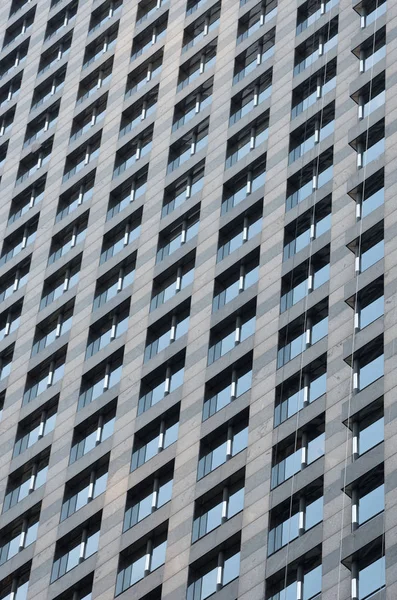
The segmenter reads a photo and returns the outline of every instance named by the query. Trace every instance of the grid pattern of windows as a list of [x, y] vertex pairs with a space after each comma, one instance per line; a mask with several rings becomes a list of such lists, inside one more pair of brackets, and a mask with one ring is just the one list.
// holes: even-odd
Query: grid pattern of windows
[[0, 30], [0, 381], [0, 439], [3, 457], [0, 479], [0, 600], [91, 600], [118, 597], [145, 600], [247, 600], [318, 600], [350, 591], [351, 600], [395, 595], [395, 554], [386, 525], [393, 506], [393, 441], [395, 425], [395, 255], [395, 127], [392, 108], [397, 88], [392, 69], [397, 60], [392, 24], [397, 22], [397, 4], [388, 0], [155, 0], [4, 0]]

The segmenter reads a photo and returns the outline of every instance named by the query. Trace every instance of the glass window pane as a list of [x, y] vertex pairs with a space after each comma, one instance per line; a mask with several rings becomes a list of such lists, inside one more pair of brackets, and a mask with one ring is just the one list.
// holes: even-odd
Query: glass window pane
[[321, 564], [319, 566], [304, 575], [303, 590], [303, 600], [309, 600], [314, 597], [321, 592], [322, 568]]
[[359, 571], [359, 600], [363, 600], [385, 585], [385, 557], [380, 558], [363, 569]]
[[[201, 578], [201, 593], [199, 597], [200, 600], [204, 600], [211, 595], [216, 592], [217, 568], [215, 568]], [[195, 595], [195, 600], [196, 600], [196, 593]]]
[[360, 455], [364, 454], [368, 450], [384, 440], [384, 418], [382, 417], [362, 430], [359, 434], [359, 451]]
[[385, 506], [384, 491], [384, 484], [381, 485], [359, 499], [359, 523], [360, 525], [370, 519], [377, 514], [383, 511]]
[[359, 380], [360, 390], [371, 384], [372, 382], [384, 375], [384, 358], [383, 354], [378, 357], [366, 365], [360, 368], [359, 373]]
[[223, 585], [227, 584], [234, 579], [239, 576], [240, 564], [240, 551], [225, 560], [223, 574]]
[[322, 497], [307, 505], [306, 510], [306, 531], [312, 527], [323, 520], [323, 497]]
[[228, 505], [228, 518], [230, 518], [242, 510], [244, 505], [244, 488], [242, 488], [230, 495]]
[[164, 542], [153, 548], [151, 564], [151, 571], [153, 571], [163, 564], [164, 564], [165, 560], [166, 550], [166, 539]]

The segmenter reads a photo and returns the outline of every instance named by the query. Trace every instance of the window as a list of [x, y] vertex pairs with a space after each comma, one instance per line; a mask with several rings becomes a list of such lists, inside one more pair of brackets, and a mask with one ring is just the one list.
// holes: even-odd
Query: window
[[296, 434], [291, 435], [276, 445], [273, 449], [271, 487], [273, 489], [319, 458], [324, 455], [325, 435], [324, 414], [311, 422], [308, 428], [297, 430]]
[[259, 273], [259, 254], [254, 252], [229, 269], [220, 276], [216, 278], [214, 288], [214, 294], [212, 311], [215, 312], [231, 301], [244, 291], [253, 285], [258, 281]]
[[7, 579], [2, 581], [0, 585], [1, 589], [0, 594], [0, 600], [25, 600], [27, 599], [30, 571], [30, 564], [24, 566], [16, 572], [12, 573]]
[[199, 220], [200, 214], [199, 210], [193, 210], [186, 214], [181, 218], [173, 221], [172, 225], [161, 231], [159, 235], [159, 241], [156, 261], [157, 263], [163, 260], [197, 235], [199, 226]]
[[102, 57], [106, 53], [113, 51], [116, 45], [118, 32], [118, 23], [116, 23], [103, 33], [97, 36], [94, 41], [86, 46], [83, 61], [82, 70], [86, 68]]
[[313, 482], [287, 500], [275, 507], [271, 509], [269, 517], [268, 556], [276, 552], [281, 548], [300, 536], [323, 520], [323, 482], [321, 478]]
[[229, 126], [230, 126], [237, 122], [256, 107], [270, 97], [272, 88], [272, 68], [271, 68], [255, 80], [232, 98], [231, 103], [231, 107], [229, 121]]
[[[316, 547], [304, 556], [300, 558], [298, 562], [288, 565], [266, 582], [266, 590], [267, 588], [266, 600], [277, 600], [281, 599], [296, 600], [300, 598], [303, 600], [320, 600], [321, 594], [322, 575], [321, 554], [321, 547]], [[298, 597], [298, 588], [303, 589]]]
[[328, 308], [327, 303], [327, 299], [318, 304], [309, 311], [305, 313], [293, 321], [279, 332], [279, 340], [277, 362], [277, 368], [280, 368], [320, 340], [328, 334]]
[[353, 416], [347, 424], [352, 430], [353, 435], [352, 440], [352, 453], [355, 460], [380, 443], [384, 440], [384, 415], [383, 398], [379, 398]]
[[385, 126], [383, 118], [365, 132], [350, 142], [350, 144], [357, 153], [357, 168], [360, 169], [364, 167], [373, 161], [377, 160], [385, 150]]
[[203, 421], [217, 412], [251, 389], [252, 379], [252, 355], [250, 354], [230, 367], [226, 369], [210, 381], [206, 383], [205, 397], [203, 407]]
[[243, 172], [228, 180], [223, 189], [223, 195], [221, 209], [221, 215], [229, 211], [235, 206], [239, 204], [247, 198], [252, 193], [263, 187], [265, 183], [266, 173], [266, 161], [262, 158], [250, 164]]
[[187, 27], [185, 27], [182, 45], [182, 53], [194, 46], [219, 25], [219, 21], [221, 8], [220, 3], [217, 3]]
[[0, 146], [0, 167], [1, 169], [4, 165], [7, 154], [9, 141], [7, 140], [4, 144]]
[[57, 595], [55, 600], [92, 600], [93, 574], [93, 573], [79, 580], [76, 584], [69, 588], [63, 593], [58, 596]]
[[125, 94], [125, 100], [143, 87], [149, 84], [155, 77], [159, 75], [162, 69], [163, 51], [162, 49], [154, 54], [139, 67], [127, 76], [127, 82]]
[[80, 218], [66, 227], [58, 234], [52, 240], [48, 261], [48, 265], [52, 264], [72, 250], [76, 245], [84, 241], [88, 223], [88, 212], [86, 215]]
[[239, 576], [240, 564], [240, 540], [232, 538], [226, 542], [224, 547], [217, 548], [216, 551], [206, 555], [200, 560], [189, 567], [189, 572], [187, 596], [187, 600], [204, 600], [216, 592], [220, 590], [233, 580]]
[[102, 362], [87, 373], [83, 375], [78, 404], [78, 410], [94, 401], [107, 391], [119, 383], [121, 376], [124, 347], [121, 350], [110, 356], [107, 360]]
[[325, 199], [317, 203], [311, 208], [299, 216], [291, 223], [284, 228], [284, 247], [283, 260], [286, 261], [330, 229], [331, 225], [331, 196], [327, 196]]
[[34, 340], [32, 348], [32, 356], [34, 356], [70, 330], [72, 321], [74, 305], [74, 300], [72, 300], [53, 313], [46, 319], [38, 324], [36, 328]]
[[194, 278], [194, 257], [190, 254], [184, 257], [183, 262], [176, 267], [172, 267], [172, 269], [167, 270], [163, 276], [156, 278], [153, 283], [152, 297], [150, 307], [151, 312], [174, 296], [183, 289], [192, 283]]
[[384, 26], [373, 34], [352, 51], [359, 60], [359, 67], [360, 73], [368, 71], [378, 62], [386, 56], [386, 28]]
[[325, 139], [333, 134], [334, 130], [334, 126], [335, 104], [331, 103], [313, 117], [307, 120], [304, 124], [293, 131], [290, 136], [289, 157], [289, 165], [314, 148], [316, 144], [320, 143]]
[[168, 395], [183, 384], [184, 370], [184, 352], [174, 356], [167, 365], [163, 365], [142, 380], [139, 400], [138, 405], [138, 416], [159, 402]]
[[140, 233], [141, 219], [142, 211], [137, 211], [127, 220], [120, 223], [104, 235], [100, 259], [100, 264], [102, 264], [120, 252], [138, 238]]
[[296, 76], [315, 62], [320, 57], [329, 52], [332, 48], [336, 46], [338, 39], [338, 17], [330, 19], [327, 24], [317, 30], [313, 35], [309, 37], [295, 49], [294, 77]]
[[225, 169], [229, 168], [263, 143], [268, 137], [269, 115], [269, 111], [267, 111], [228, 140], [226, 156]]
[[234, 315], [225, 319], [216, 327], [211, 330], [210, 335], [210, 341], [208, 355], [208, 364], [211, 364], [233, 349], [237, 345], [255, 333], [256, 315], [256, 304], [249, 303], [243, 307]]
[[18, 195], [12, 199], [10, 211], [8, 219], [8, 225], [10, 225], [16, 221], [41, 201], [44, 195], [45, 183], [45, 178], [38, 180]]
[[205, 119], [192, 130], [184, 135], [180, 140], [171, 145], [168, 160], [167, 173], [170, 173], [183, 164], [207, 145], [208, 137], [209, 119]]
[[1, 540], [0, 545], [0, 565], [2, 565], [31, 544], [36, 541], [40, 514], [40, 503], [22, 515], [15, 520], [8, 526], [2, 529], [0, 533]]
[[84, 421], [78, 426], [74, 430], [73, 440], [70, 455], [70, 464], [77, 461], [83, 456], [110, 437], [113, 433], [116, 416], [116, 402], [114, 401], [108, 404], [102, 409]]
[[326, 357], [323, 356], [310, 364], [300, 372], [280, 384], [276, 389], [274, 421], [274, 428], [326, 393]]
[[46, 481], [49, 459], [49, 451], [46, 450], [24, 465], [19, 469], [10, 475], [8, 480], [3, 507], [3, 513], [7, 511], [43, 485]]
[[110, 19], [119, 14], [123, 5], [123, 0], [108, 0], [103, 3], [95, 10], [91, 14], [91, 16], [88, 33], [91, 34], [98, 29]]
[[126, 332], [128, 328], [129, 312], [129, 301], [120, 305], [114, 310], [109, 313], [104, 317], [90, 327], [85, 358], [87, 359], [97, 353], [103, 348]]
[[290, 210], [295, 206], [307, 198], [312, 194], [321, 188], [332, 179], [333, 173], [333, 147], [324, 152], [317, 158], [306, 165], [287, 180], [286, 212]]
[[181, 307], [181, 304], [173, 313], [166, 316], [166, 318], [156, 322], [154, 326], [150, 327], [148, 330], [145, 350], [144, 361], [146, 362], [156, 355], [175, 341], [187, 333], [189, 324], [190, 307], [190, 303], [184, 303]]
[[81, 81], [77, 95], [76, 106], [95, 94], [99, 94], [98, 90], [99, 90], [109, 83], [112, 73], [113, 61], [113, 57], [111, 57]]
[[97, 551], [99, 542], [101, 514], [95, 516], [80, 527], [76, 528], [69, 534], [57, 541], [51, 576], [51, 583], [55, 581], [88, 558]]
[[122, 137], [131, 131], [143, 121], [153, 114], [155, 113], [157, 107], [158, 93], [158, 86], [157, 86], [139, 98], [139, 100], [122, 113], [119, 137]]
[[113, 178], [117, 177], [122, 174], [125, 170], [129, 168], [151, 151], [152, 145], [153, 126], [149, 127], [136, 137], [134, 138], [119, 150], [117, 151], [114, 165]]
[[136, 25], [140, 24], [146, 20], [154, 14], [158, 10], [159, 10], [164, 2], [161, 0], [141, 0], [138, 5]]
[[51, 156], [53, 141], [53, 136], [43, 143], [39, 150], [31, 153], [25, 158], [22, 159], [19, 165], [17, 176], [16, 185], [19, 185], [32, 176], [49, 162]]
[[384, 315], [384, 282], [383, 277], [380, 277], [361, 290], [355, 295], [346, 301], [354, 309], [355, 327], [357, 331], [363, 329], [380, 317]]
[[9, 297], [14, 293], [21, 289], [26, 283], [28, 279], [29, 273], [30, 263], [30, 259], [20, 262], [16, 267], [12, 269], [7, 273], [0, 279], [0, 302], [2, 302]]
[[21, 85], [22, 77], [22, 71], [14, 77], [5, 85], [0, 89], [0, 108], [2, 108], [9, 103], [13, 102], [18, 97]]
[[365, 0], [364, 2], [360, 2], [353, 7], [356, 12], [360, 15], [361, 28], [364, 28], [373, 23], [383, 14], [386, 12], [387, 6], [386, 0]]
[[262, 201], [253, 206], [248, 211], [231, 222], [220, 230], [219, 235], [217, 258], [218, 263], [262, 231]]
[[136, 469], [169, 446], [176, 442], [178, 436], [179, 420], [179, 406], [176, 411], [172, 410], [162, 416], [160, 420], [158, 420], [134, 434], [134, 443], [131, 462], [131, 471]]
[[62, 348], [52, 356], [41, 363], [36, 368], [29, 372], [27, 376], [23, 400], [23, 405], [31, 402], [47, 389], [53, 386], [62, 379], [64, 373], [64, 369], [66, 358], [66, 348]]
[[154, 475], [140, 483], [133, 489], [128, 492], [124, 522], [123, 531], [126, 531], [170, 501], [172, 495], [173, 475], [174, 463], [167, 465]]
[[53, 67], [59, 61], [65, 58], [69, 54], [71, 46], [73, 36], [73, 32], [70, 32], [64, 36], [41, 55], [38, 70], [38, 75], [41, 75]]
[[3, 381], [10, 373], [12, 366], [12, 362], [14, 350], [14, 344], [0, 353], [0, 381]]
[[96, 172], [94, 170], [89, 174], [74, 185], [61, 195], [59, 201], [55, 221], [58, 222], [64, 218], [73, 211], [77, 210], [79, 206], [88, 201], [92, 198]]
[[[376, 76], [351, 96], [358, 106], [358, 118], [361, 119], [368, 117], [373, 112], [385, 103], [385, 71]], [[386, 6], [385, 2], [382, 6]]]
[[17, 302], [16, 304], [9, 306], [11, 307], [0, 315], [0, 340], [2, 340], [9, 335], [18, 329], [20, 322], [20, 318], [22, 310], [22, 302]]
[[14, 121], [15, 111], [16, 110], [15, 106], [3, 114], [0, 118], [0, 137], [1, 137], [5, 136], [11, 132], [12, 126]]
[[329, 91], [335, 88], [336, 82], [336, 59], [333, 59], [310, 77], [293, 89], [292, 98], [292, 103], [291, 118], [294, 119], [305, 110], [320, 100], [322, 100]]
[[217, 39], [209, 44], [200, 52], [187, 61], [180, 67], [178, 80], [177, 91], [180, 91], [201, 75], [209, 70], [215, 63], [216, 57]]
[[45, 134], [52, 128], [55, 127], [59, 113], [60, 103], [61, 102], [57, 101], [46, 111], [38, 117], [30, 122], [27, 127], [25, 137], [24, 143], [23, 147], [25, 148]]
[[0, 258], [0, 266], [3, 265], [17, 255], [34, 242], [36, 237], [38, 222], [38, 218], [36, 217], [29, 221], [22, 227], [21, 227], [11, 235], [4, 239], [3, 246]]
[[240, 81], [250, 73], [259, 67], [274, 54], [275, 34], [275, 28], [273, 28], [245, 50], [241, 54], [236, 57], [235, 62], [233, 80], [234, 85]]
[[176, 208], [202, 190], [204, 178], [204, 162], [201, 162], [194, 166], [191, 170], [165, 189], [162, 210], [162, 217], [164, 217], [172, 212]]
[[205, 82], [175, 106], [172, 131], [175, 131], [183, 125], [188, 122], [212, 103], [213, 79], [212, 77]]
[[65, 490], [61, 512], [61, 521], [63, 521], [104, 492], [106, 489], [108, 472], [109, 455], [101, 459], [65, 484]]
[[314, 2], [311, 0], [307, 0], [306, 2], [299, 6], [297, 13], [297, 18], [296, 35], [298, 35], [316, 21], [324, 14], [330, 11], [335, 6], [338, 4], [338, 0], [315, 0]]
[[283, 313], [329, 280], [330, 274], [330, 247], [326, 246], [297, 266], [282, 278], [281, 288], [280, 313]]
[[57, 70], [54, 74], [49, 77], [41, 84], [37, 86], [34, 90], [32, 101], [31, 110], [32, 112], [34, 110], [51, 99], [63, 88], [65, 80], [66, 72], [66, 65]]
[[357, 552], [352, 558], [350, 566], [352, 579], [351, 583], [352, 597], [358, 600], [364, 600], [371, 597], [377, 591], [385, 587], [386, 581], [386, 569], [384, 551], [384, 542], [382, 538], [378, 538]]
[[277, 0], [266, 0], [265, 2], [261, 2], [256, 5], [242, 17], [238, 20], [237, 44], [239, 44], [245, 40], [266, 23], [270, 21], [277, 13]]
[[132, 284], [134, 280], [135, 270], [135, 256], [134, 254], [123, 261], [114, 267], [104, 275], [97, 280], [95, 295], [93, 305], [93, 312], [105, 304], [105, 303]]
[[119, 566], [117, 577], [115, 595], [117, 596], [151, 573], [164, 564], [165, 560], [167, 541], [167, 530], [160, 531], [150, 535], [146, 541], [140, 541], [131, 547], [120, 555]]
[[347, 246], [352, 251], [353, 251], [356, 257], [355, 264], [355, 269], [356, 275], [363, 272], [368, 269], [384, 257], [384, 239], [383, 220], [364, 233]]
[[208, 474], [246, 448], [248, 441], [248, 415], [245, 411], [238, 415], [235, 419], [230, 421], [213, 432], [201, 440], [197, 478], [198, 480], [204, 477]]
[[4, 78], [12, 72], [12, 71], [17, 69], [23, 65], [26, 59], [28, 51], [29, 46], [30, 38], [23, 42], [16, 48], [0, 61], [0, 80]]
[[356, 203], [356, 216], [357, 220], [364, 218], [379, 207], [384, 204], [384, 171], [381, 169], [371, 176], [364, 180], [363, 184], [358, 186], [349, 192], [349, 194]]
[[98, 157], [100, 149], [101, 137], [102, 131], [100, 133], [94, 136], [84, 144], [67, 156], [65, 163], [65, 167], [62, 182], [66, 181], [86, 167], [94, 160]]
[[17, 456], [21, 454], [54, 429], [57, 414], [58, 402], [58, 397], [56, 400], [52, 400], [30, 415], [22, 421], [19, 424], [13, 452], [13, 457]]
[[162, 15], [134, 38], [132, 48], [131, 57], [131, 61], [135, 60], [145, 52], [152, 46], [157, 43], [165, 37], [167, 30], [168, 16], [168, 12]]
[[50, 304], [69, 290], [78, 283], [81, 263], [81, 255], [80, 255], [58, 270], [56, 273], [45, 280], [43, 288], [42, 297], [40, 303], [40, 310], [41, 310]]
[[73, 121], [70, 138], [70, 142], [74, 141], [84, 134], [103, 120], [106, 114], [106, 111], [108, 94], [106, 93], [76, 117]]
[[238, 513], [243, 510], [244, 502], [244, 472], [239, 472], [223, 483], [204, 495], [195, 502], [195, 509], [193, 525], [192, 542], [196, 541], [234, 516]]
[[145, 167], [114, 190], [110, 195], [106, 220], [110, 220], [111, 219], [125, 209], [130, 206], [131, 203], [140, 198], [145, 194], [147, 187], [147, 179], [148, 171], [147, 167]]
[[352, 516], [352, 530], [354, 531], [359, 527], [363, 525], [377, 515], [384, 511], [385, 507], [384, 472], [383, 464], [381, 468], [376, 467], [365, 474], [352, 484], [349, 490], [344, 490], [351, 496]]
[[45, 35], [45, 41], [56, 35], [64, 28], [68, 26], [77, 14], [78, 4], [78, 0], [73, 0], [53, 17], [48, 20]]

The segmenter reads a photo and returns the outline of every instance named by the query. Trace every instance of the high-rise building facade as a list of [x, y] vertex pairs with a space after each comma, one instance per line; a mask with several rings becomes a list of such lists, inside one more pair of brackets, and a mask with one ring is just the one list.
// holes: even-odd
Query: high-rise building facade
[[395, 600], [397, 596], [397, 384], [397, 1], [389, 0], [2, 0], [0, 18], [0, 600], [351, 600]]

